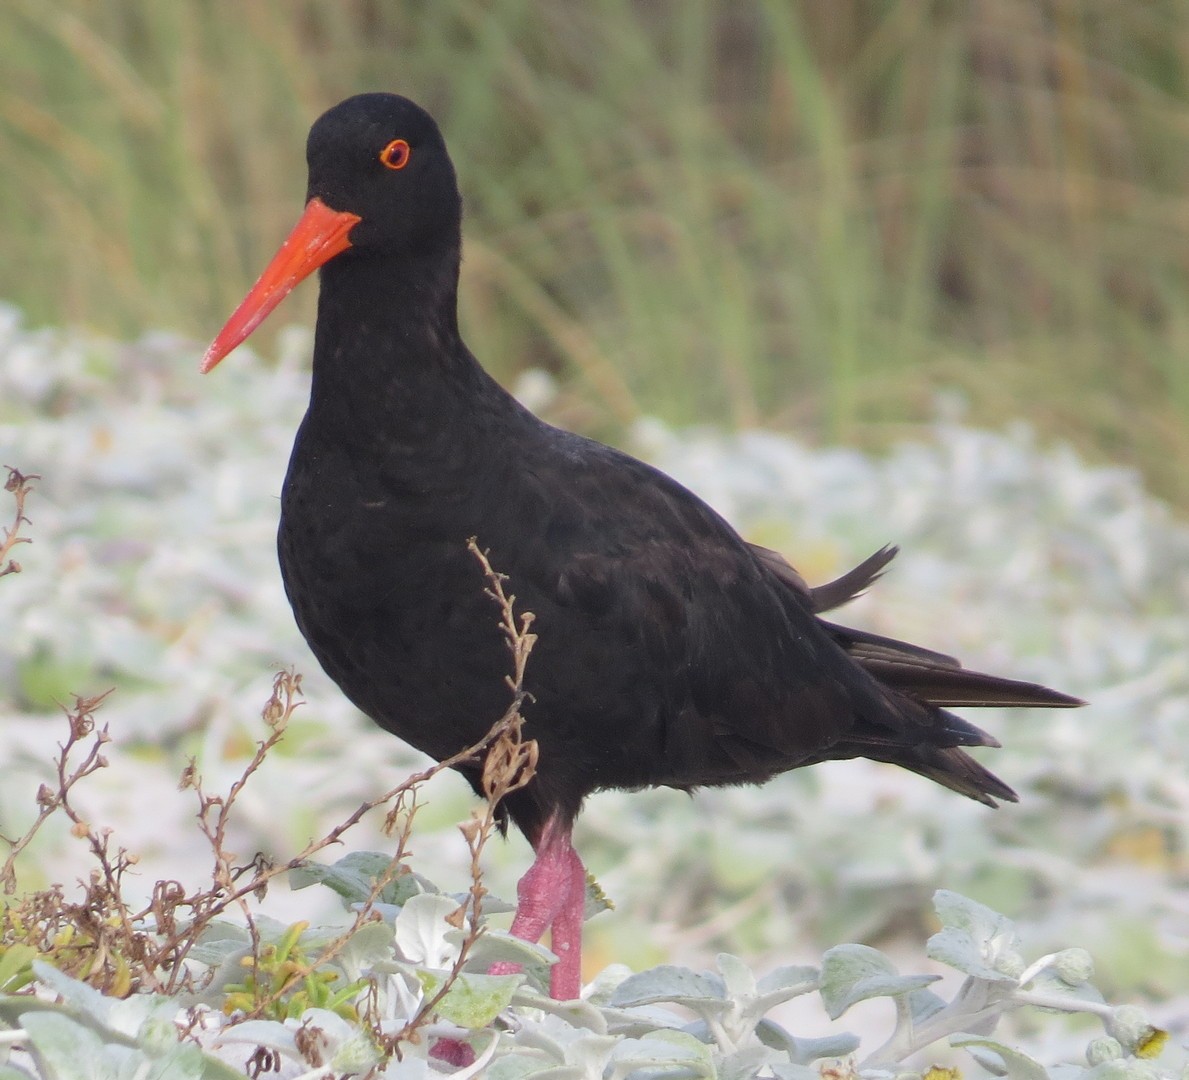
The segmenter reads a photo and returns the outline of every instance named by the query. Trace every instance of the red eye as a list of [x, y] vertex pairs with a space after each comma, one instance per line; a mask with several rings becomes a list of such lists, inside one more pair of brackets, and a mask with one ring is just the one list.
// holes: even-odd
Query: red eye
[[384, 166], [393, 170], [403, 169], [409, 160], [411, 152], [408, 142], [402, 139], [395, 139], [386, 145], [379, 155], [379, 159]]

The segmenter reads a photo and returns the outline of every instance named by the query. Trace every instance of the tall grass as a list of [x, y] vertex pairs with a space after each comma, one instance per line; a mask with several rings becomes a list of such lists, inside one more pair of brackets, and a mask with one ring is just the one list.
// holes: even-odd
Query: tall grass
[[[1080, 4], [1067, 0], [884, 0], [497, 0], [254, 0], [247, 4], [9, 0], [0, 10], [0, 292], [39, 321], [83, 323], [123, 335], [166, 326], [206, 339], [253, 279], [296, 215], [305, 185], [302, 147], [308, 123], [326, 106], [357, 89], [397, 89], [425, 103], [442, 121], [461, 175], [468, 208], [463, 317], [476, 350], [502, 377], [536, 364], [563, 377], [566, 419], [606, 434], [642, 409], [674, 419], [777, 423], [820, 437], [877, 443], [930, 414], [938, 390], [962, 390], [978, 423], [1022, 416], [1107, 458], [1142, 464], [1156, 489], [1189, 505], [1189, 200], [1189, 8], [1177, 0]], [[313, 289], [286, 307], [290, 318], [311, 318]]]

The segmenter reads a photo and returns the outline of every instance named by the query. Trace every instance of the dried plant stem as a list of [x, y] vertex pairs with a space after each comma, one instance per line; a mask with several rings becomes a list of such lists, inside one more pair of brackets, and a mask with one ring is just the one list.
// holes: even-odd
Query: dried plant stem
[[17, 544], [32, 543], [31, 539], [20, 534], [22, 525], [31, 524], [24, 512], [26, 498], [33, 489], [33, 482], [41, 478], [36, 474], [23, 474], [11, 466], [2, 466], [9, 472], [4, 486], [5, 490], [13, 494], [15, 503], [15, 511], [11, 526], [3, 528], [3, 534], [0, 538], [0, 577], [20, 572], [22, 568], [18, 562], [11, 558], [11, 551]]
[[[466, 932], [457, 962], [439, 990], [397, 1036], [383, 1039], [394, 1048], [431, 1020], [439, 1003], [456, 981], [483, 930], [482, 904], [485, 894], [481, 864], [483, 848], [501, 823], [500, 801], [530, 781], [537, 762], [537, 743], [522, 738], [525, 666], [535, 640], [530, 612], [517, 616], [501, 577], [472, 540], [470, 545], [485, 574], [487, 592], [498, 605], [501, 626], [512, 658], [511, 700], [505, 712], [482, 738], [450, 757], [412, 775], [387, 792], [361, 803], [352, 814], [283, 863], [270, 863], [259, 855], [240, 866], [226, 844], [231, 815], [241, 792], [283, 736], [294, 711], [301, 705], [301, 677], [292, 671], [278, 672], [262, 715], [270, 730], [226, 794], [206, 794], [193, 760], [182, 773], [181, 788], [194, 788], [198, 798], [198, 825], [213, 854], [212, 881], [205, 889], [189, 890], [178, 881], [157, 881], [147, 907], [133, 912], [123, 897], [122, 878], [138, 858], [121, 848], [112, 854], [110, 829], [95, 830], [70, 804], [70, 791], [83, 778], [108, 764], [100, 750], [109, 738], [106, 728], [96, 730], [93, 714], [107, 695], [78, 699], [68, 715], [70, 730], [56, 761], [57, 792], [44, 784], [38, 793], [39, 817], [19, 840], [5, 840], [10, 850], [0, 872], [0, 883], [9, 894], [16, 890], [15, 861], [53, 812], [61, 810], [71, 821], [73, 834], [86, 841], [96, 862], [83, 903], [67, 903], [59, 887], [26, 899], [40, 941], [49, 942], [59, 926], [83, 930], [71, 971], [106, 993], [122, 995], [138, 989], [170, 994], [193, 985], [186, 960], [213, 920], [237, 906], [246, 920], [254, 961], [260, 965], [261, 944], [249, 897], [262, 898], [274, 877], [300, 867], [319, 852], [336, 843], [370, 811], [389, 804], [384, 830], [396, 838], [396, 851], [349, 927], [321, 948], [311, 962], [298, 964], [284, 983], [256, 1001], [253, 1015], [263, 1014], [304, 978], [339, 955], [354, 934], [376, 916], [375, 905], [387, 885], [403, 871], [420, 786], [448, 767], [479, 765], [485, 805], [461, 828], [470, 852], [470, 888], [452, 921]], [[9, 489], [19, 492], [16, 523], [5, 534], [5, 552], [21, 539], [15, 531], [23, 521], [23, 495], [30, 479], [10, 470]], [[71, 768], [69, 758], [90, 736], [94, 739], [81, 763]]]
[[466, 901], [449, 920], [458, 928], [467, 930], [454, 963], [442, 984], [398, 1033], [383, 1040], [390, 1050], [395, 1051], [399, 1043], [414, 1038], [417, 1030], [432, 1020], [436, 1010], [464, 970], [474, 946], [483, 933], [482, 902], [487, 890], [483, 883], [481, 857], [486, 844], [497, 829], [500, 803], [508, 795], [526, 785], [535, 773], [538, 757], [537, 742], [522, 737], [523, 718], [520, 711], [527, 696], [524, 686], [526, 664], [536, 639], [530, 628], [534, 620], [532, 612], [523, 612], [518, 621], [514, 608], [515, 597], [507, 594], [504, 588], [505, 577], [493, 569], [486, 553], [479, 548], [476, 539], [471, 537], [467, 546], [479, 562], [487, 581], [487, 593], [496, 603], [500, 612], [500, 624], [513, 659], [513, 673], [506, 679], [514, 697], [505, 714], [489, 733], [481, 774], [485, 805], [460, 827], [471, 856], [470, 870], [471, 882]]
[[[256, 756], [224, 800], [204, 799], [199, 819], [217, 856], [216, 877], [227, 889], [203, 916], [203, 925], [233, 902], [243, 903], [248, 893], [261, 891], [271, 878], [297, 867], [339, 838], [374, 808], [392, 802], [384, 827], [391, 836], [398, 829], [396, 851], [347, 929], [322, 948], [308, 963], [295, 966], [285, 982], [255, 1003], [254, 1015], [262, 1014], [311, 973], [337, 956], [360, 927], [377, 917], [373, 907], [386, 886], [402, 871], [416, 808], [416, 795], [420, 786], [445, 769], [483, 757], [482, 782], [486, 803], [461, 829], [471, 855], [469, 897], [452, 919], [459, 929], [470, 926], [455, 964], [440, 988], [398, 1034], [385, 1040], [394, 1047], [430, 1020], [436, 1008], [464, 968], [472, 948], [482, 932], [482, 900], [487, 891], [483, 884], [481, 854], [497, 827], [499, 801], [531, 780], [537, 760], [537, 744], [521, 737], [524, 669], [536, 638], [530, 631], [533, 615], [525, 612], [517, 622], [513, 596], [506, 595], [503, 576], [493, 570], [487, 557], [472, 538], [468, 546], [480, 564], [487, 581], [487, 592], [499, 607], [500, 623], [513, 659], [513, 673], [507, 678], [513, 697], [504, 714], [480, 740], [456, 754], [405, 779], [401, 784], [375, 799], [362, 803], [352, 815], [285, 864], [259, 869], [247, 886], [231, 887], [236, 875], [222, 850], [224, 825], [236, 796], [283, 730], [300, 694], [300, 680], [285, 673], [278, 674], [264, 717], [274, 729], [271, 737], [260, 744]], [[253, 942], [253, 956], [258, 956], [258, 938], [245, 905]], [[219, 808], [213, 826], [208, 822], [209, 809]]]
[[[37, 834], [47, 819], [60, 809], [65, 811], [77, 828], [84, 823], [69, 805], [69, 793], [78, 782], [108, 764], [101, 752], [101, 747], [110, 740], [106, 726], [96, 732], [93, 714], [108, 695], [109, 691], [94, 698], [76, 697], [73, 711], [66, 710], [70, 730], [66, 742], [60, 745], [55, 764], [57, 779], [57, 792], [42, 784], [37, 794], [38, 817], [21, 838], [13, 840], [0, 836], [0, 840], [9, 846], [9, 854], [0, 870], [0, 883], [5, 893], [11, 895], [16, 890], [15, 861]], [[94, 734], [94, 740], [82, 762], [73, 768], [68, 768], [70, 755], [80, 742]], [[106, 873], [113, 869], [105, 860], [102, 864]], [[92, 840], [92, 850], [98, 852], [98, 845]]]

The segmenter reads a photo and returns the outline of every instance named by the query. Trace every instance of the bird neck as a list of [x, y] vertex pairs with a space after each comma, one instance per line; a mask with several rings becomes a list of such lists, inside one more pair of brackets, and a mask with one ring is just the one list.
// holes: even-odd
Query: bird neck
[[386, 433], [386, 443], [394, 453], [438, 454], [442, 443], [456, 441], [460, 424], [470, 431], [494, 417], [523, 411], [483, 370], [460, 338], [457, 321], [458, 248], [432, 257], [385, 258], [343, 257], [328, 263], [322, 270], [307, 436], [319, 431], [341, 445], [368, 444], [379, 430]]
[[432, 409], [443, 395], [453, 396], [486, 379], [459, 336], [457, 318], [458, 249], [430, 256], [376, 257], [353, 253], [329, 262], [322, 270], [314, 353], [311, 410], [328, 407], [362, 419], [380, 412], [387, 416]]

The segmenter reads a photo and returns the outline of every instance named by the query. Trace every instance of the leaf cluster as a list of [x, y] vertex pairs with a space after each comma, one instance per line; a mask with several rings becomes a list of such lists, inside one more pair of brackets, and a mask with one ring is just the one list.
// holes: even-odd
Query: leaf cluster
[[[501, 579], [475, 544], [512, 656], [511, 705], [483, 741], [361, 807], [288, 862], [240, 861], [225, 845], [238, 797], [282, 738], [301, 697], [300, 676], [281, 671], [261, 717], [267, 733], [241, 776], [224, 794], [207, 793], [193, 763], [183, 773], [182, 788], [196, 792], [198, 827], [212, 850], [210, 882], [198, 888], [157, 881], [147, 906], [129, 901], [127, 874], [138, 860], [80, 814], [72, 800], [75, 786], [108, 764], [101, 751], [109, 736], [94, 720], [103, 698], [76, 700], [56, 763], [57, 786], [38, 792], [38, 817], [24, 836], [11, 841], [1, 880], [15, 893], [17, 858], [50, 815], [64, 814], [96, 866], [76, 900], [58, 884], [11, 901], [0, 915], [0, 1080], [136, 1076], [210, 1080], [270, 1073], [419, 1080], [432, 1073], [514, 1080], [651, 1080], [662, 1077], [882, 1080], [900, 1076], [954, 1080], [957, 1069], [932, 1063], [951, 1048], [965, 1051], [984, 1071], [1020, 1080], [1153, 1080], [1185, 1068], [1185, 1059], [1139, 1008], [1107, 1004], [1092, 983], [1094, 963], [1083, 949], [1067, 948], [1027, 962], [1012, 921], [982, 905], [944, 889], [934, 896], [939, 929], [926, 943], [925, 957], [964, 976], [949, 998], [939, 995], [936, 974], [902, 974], [887, 955], [864, 944], [843, 944], [826, 951], [819, 967], [789, 966], [758, 976], [740, 958], [722, 952], [712, 972], [665, 965], [635, 974], [613, 967], [596, 978], [581, 1001], [557, 1002], [547, 996], [550, 953], [493, 927], [489, 919], [509, 909], [483, 885], [481, 854], [496, 828], [498, 801], [531, 778], [536, 747], [520, 735], [523, 675], [534, 641], [531, 615], [518, 615]], [[409, 868], [407, 854], [419, 788], [441, 769], [481, 754], [486, 802], [461, 829], [471, 854], [470, 883], [462, 893], [447, 895]], [[1082, 1048], [1081, 1061], [1048, 1065], [995, 1034], [1002, 1018], [1021, 1009], [1088, 1015], [1101, 1025]], [[791, 1000], [816, 998], [831, 1023], [862, 1001], [889, 1003], [891, 1031], [874, 1051], [846, 1029], [815, 1037], [798, 1036], [772, 1014]], [[346, 926], [282, 925], [255, 911], [270, 882], [282, 873], [296, 886], [332, 889], [349, 912]], [[328, 865], [311, 861], [370, 811], [384, 807], [396, 854], [353, 852]], [[606, 905], [592, 882], [587, 913]], [[494, 964], [520, 966], [518, 974], [490, 975]]]

